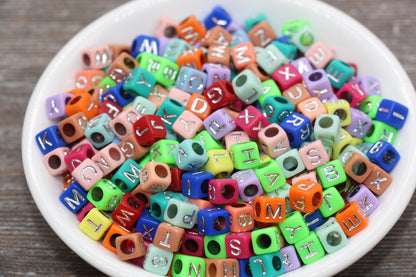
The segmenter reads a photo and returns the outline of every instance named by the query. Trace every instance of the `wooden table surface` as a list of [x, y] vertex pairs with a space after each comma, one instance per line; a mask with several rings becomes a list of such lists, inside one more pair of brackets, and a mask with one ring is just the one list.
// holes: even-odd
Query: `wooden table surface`
[[[123, 0], [86, 1], [82, 0], [67, 1], [59, 0], [0, 0], [0, 137], [0, 276], [97, 276], [104, 275], [81, 259], [64, 244], [49, 227], [38, 210], [29, 192], [24, 175], [21, 158], [21, 130], [25, 110], [33, 89], [43, 70], [61, 47], [75, 34], [94, 19], [124, 2]], [[388, 46], [401, 62], [416, 86], [416, 31], [416, 0], [324, 0], [355, 18], [370, 29]], [[377, 246], [360, 260], [343, 272], [338, 276], [391, 276], [416, 275], [416, 198], [414, 194], [410, 204], [396, 225]]]

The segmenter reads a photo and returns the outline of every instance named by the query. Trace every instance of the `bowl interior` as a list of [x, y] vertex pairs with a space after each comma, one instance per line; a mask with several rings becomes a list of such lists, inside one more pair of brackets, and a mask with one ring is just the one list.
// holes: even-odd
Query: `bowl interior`
[[[60, 203], [58, 198], [62, 191], [61, 179], [49, 175], [41, 160], [42, 156], [35, 142], [34, 136], [40, 131], [55, 123], [48, 120], [44, 108], [44, 102], [47, 96], [73, 89], [75, 73], [82, 68], [80, 53], [85, 48], [113, 43], [128, 44], [139, 34], [151, 35], [157, 19], [161, 14], [178, 21], [192, 13], [201, 19], [218, 3], [213, 1], [189, 0], [144, 0], [130, 2], [108, 13], [92, 23], [70, 40], [51, 62], [42, 75], [32, 95], [26, 112], [22, 140], [22, 155], [26, 177], [30, 190], [39, 209], [47, 221], [60, 238], [83, 259], [108, 275], [127, 276], [143, 276], [144, 270], [134, 265], [121, 261], [112, 253], [83, 234], [78, 228], [78, 222], [75, 215], [71, 213]], [[247, 17], [264, 13], [275, 30], [279, 32], [283, 23], [299, 19], [308, 19], [319, 40], [336, 51], [336, 57], [345, 61], [357, 63], [359, 75], [372, 75], [381, 79], [382, 93], [383, 97], [397, 101], [410, 107], [416, 106], [414, 89], [404, 70], [384, 44], [365, 28], [347, 15], [323, 3], [317, 1], [291, 0], [258, 0], [255, 4], [249, 0], [234, 1], [224, 0], [220, 4], [228, 11], [237, 22], [243, 23]], [[313, 276], [332, 275], [348, 266], [360, 258], [378, 243], [393, 226], [407, 206], [415, 188], [415, 174], [411, 170], [415, 164], [415, 144], [411, 142], [416, 132], [414, 110], [410, 109], [406, 124], [399, 133], [394, 145], [402, 156], [398, 166], [391, 173], [394, 179], [393, 184], [379, 197], [381, 205], [370, 217], [369, 227], [349, 239], [348, 245], [340, 250], [316, 262], [292, 272], [286, 275]], [[146, 271], [147, 276], [157, 276]]]

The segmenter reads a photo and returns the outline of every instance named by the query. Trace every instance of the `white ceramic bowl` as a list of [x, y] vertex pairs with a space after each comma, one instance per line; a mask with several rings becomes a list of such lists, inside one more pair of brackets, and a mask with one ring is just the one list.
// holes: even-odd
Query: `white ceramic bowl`
[[[349, 239], [348, 245], [337, 252], [326, 256], [320, 260], [290, 273], [285, 276], [319, 276], [332, 275], [344, 269], [359, 259], [377, 244], [395, 224], [407, 205], [415, 189], [416, 172], [414, 170], [416, 162], [414, 138], [416, 134], [416, 118], [412, 107], [416, 107], [415, 91], [406, 73], [393, 55], [380, 40], [364, 27], [353, 19], [340, 11], [321, 2], [298, 0], [242, 0], [238, 1], [222, 0], [221, 4], [239, 23], [249, 16], [264, 12], [275, 30], [280, 30], [282, 23], [303, 18], [308, 19], [320, 40], [336, 51], [336, 56], [343, 60], [357, 63], [360, 74], [374, 75], [381, 80], [383, 96], [407, 105], [410, 109], [406, 124], [399, 133], [394, 145], [402, 156], [398, 165], [391, 173], [395, 182], [379, 197], [381, 204], [370, 217], [369, 225], [366, 229]], [[110, 12], [93, 22], [69, 41], [51, 62], [42, 75], [33, 93], [28, 106], [23, 128], [22, 145], [24, 169], [30, 190], [39, 209], [49, 224], [59, 237], [76, 253], [89, 263], [106, 274], [114, 276], [155, 276], [134, 265], [121, 261], [112, 253], [82, 233], [78, 228], [78, 222], [75, 215], [71, 213], [60, 203], [58, 198], [62, 191], [61, 179], [50, 176], [41, 161], [42, 155], [37, 146], [34, 137], [40, 131], [53, 124], [47, 118], [44, 109], [44, 101], [48, 96], [74, 88], [74, 74], [82, 68], [80, 51], [85, 48], [112, 43], [123, 43], [130, 44], [133, 38], [139, 34], [150, 34], [159, 15], [164, 15], [179, 21], [193, 12], [201, 19], [218, 3], [213, 1], [191, 0], [144, 0], [130, 2]]]

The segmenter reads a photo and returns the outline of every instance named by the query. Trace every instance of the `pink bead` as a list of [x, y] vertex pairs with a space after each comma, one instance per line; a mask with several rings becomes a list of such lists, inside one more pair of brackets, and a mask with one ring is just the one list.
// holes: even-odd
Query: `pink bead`
[[176, 29], [178, 25], [178, 22], [163, 16], [159, 17], [158, 22], [152, 34], [156, 37], [168, 37], [170, 38], [177, 37], [177, 34]]
[[271, 158], [275, 158], [290, 150], [290, 145], [289, 140], [285, 131], [276, 123], [273, 123], [268, 126], [260, 131], [258, 135], [259, 144], [262, 148]]
[[66, 154], [69, 150], [69, 148], [67, 147], [60, 147], [53, 150], [48, 153], [43, 157], [43, 161], [48, 171], [51, 175], [56, 176], [61, 175], [68, 171], [68, 169], [64, 160]]
[[112, 51], [110, 47], [108, 46], [100, 46], [102, 47], [97, 47], [86, 49], [81, 53], [82, 57], [82, 60], [85, 68], [100, 69], [104, 68], [110, 65], [112, 61]]
[[94, 156], [95, 152], [90, 144], [83, 144], [71, 149], [64, 158], [66, 166], [71, 173], [83, 160], [84, 160], [88, 158], [90, 159]]
[[208, 186], [208, 191], [209, 201], [214, 204], [230, 204], [234, 203], [238, 201], [238, 182], [233, 179], [214, 179], [209, 181]]
[[125, 161], [125, 157], [123, 153], [117, 144], [113, 143], [111, 143], [104, 148], [102, 149], [98, 152], [92, 157], [92, 161], [97, 165], [102, 172], [103, 172], [104, 176], [110, 173], [115, 169], [122, 165]]
[[186, 110], [177, 118], [177, 119], [172, 126], [172, 130], [181, 137], [185, 139], [191, 139], [195, 137], [197, 133], [203, 130], [204, 129], [203, 122], [200, 118], [190, 111]]
[[312, 66], [316, 68], [324, 69], [328, 64], [331, 60], [335, 58], [335, 54], [333, 50], [329, 49], [326, 45], [321, 42], [315, 42], [305, 53], [305, 57], [308, 59]]
[[282, 91], [287, 89], [296, 84], [302, 82], [302, 76], [296, 68], [291, 64], [285, 64], [272, 73], [272, 77]]
[[313, 182], [317, 182], [316, 173], [315, 171], [308, 171], [310, 172], [303, 173], [292, 178], [292, 185], [298, 182], [299, 181], [304, 180], [308, 180]]
[[316, 140], [299, 149], [299, 153], [304, 164], [307, 170], [312, 170], [321, 165], [329, 161], [329, 158], [327, 152], [324, 147], [321, 141], [322, 140]]
[[191, 96], [191, 94], [179, 89], [175, 87], [171, 87], [169, 91], [168, 96], [174, 99], [179, 102], [185, 106], [187, 106]]
[[254, 256], [254, 251], [252, 250], [251, 243], [251, 232], [246, 232], [242, 233], [231, 233], [225, 236], [226, 254], [228, 258], [249, 259], [247, 258]]
[[235, 120], [236, 125], [242, 129], [247, 133], [249, 137], [255, 140], [257, 140], [259, 131], [260, 131], [264, 128], [270, 125], [270, 123], [264, 115], [258, 110], [254, 107], [250, 105], [251, 106], [248, 106], [239, 114]]
[[80, 223], [84, 218], [87, 213], [92, 209], [96, 207], [90, 202], [88, 202], [81, 210], [77, 215], [77, 218]]
[[119, 139], [122, 140], [134, 132], [133, 125], [142, 115], [134, 108], [132, 107], [128, 107], [110, 122], [110, 126], [111, 128]]
[[104, 175], [100, 168], [94, 163], [91, 159], [87, 158], [76, 168], [74, 170], [72, 173], [73, 176], [80, 185], [87, 191], [98, 182], [98, 181], [104, 177]]
[[360, 86], [358, 83], [353, 82], [349, 82], [345, 84], [337, 91], [336, 96], [340, 99], [344, 99], [349, 102], [351, 107], [355, 108], [359, 106], [360, 103], [368, 97], [368, 96]]
[[234, 144], [242, 142], [246, 142], [250, 141], [250, 138], [246, 132], [242, 131], [232, 131], [225, 135], [224, 138], [226, 149], [229, 153], [230, 149], [230, 147], [233, 143]]

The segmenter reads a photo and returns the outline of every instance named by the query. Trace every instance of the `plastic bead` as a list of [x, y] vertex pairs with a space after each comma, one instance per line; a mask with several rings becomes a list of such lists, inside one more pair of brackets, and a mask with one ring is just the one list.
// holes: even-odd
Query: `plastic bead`
[[62, 204], [69, 210], [74, 213], [78, 212], [82, 207], [86, 205], [88, 201], [87, 198], [87, 193], [75, 180], [72, 184], [63, 191], [59, 198]]
[[325, 106], [324, 105], [318, 98], [314, 97], [310, 97], [298, 103], [296, 107], [296, 111], [309, 118], [313, 125], [318, 115], [327, 113]]
[[364, 113], [357, 109], [353, 108], [350, 109], [351, 119], [351, 124], [345, 127], [345, 130], [355, 137], [362, 138], [366, 135], [371, 127], [372, 123], [372, 121], [370, 117], [369, 117]]
[[256, 222], [268, 223], [272, 223], [281, 222], [285, 219], [285, 205], [286, 207], [285, 199], [280, 197], [268, 197], [263, 195], [255, 198], [254, 201], [254, 218]]
[[66, 168], [71, 172], [84, 160], [87, 158], [92, 159], [92, 158], [95, 154], [95, 152], [91, 145], [87, 144], [82, 144], [78, 146], [73, 148], [66, 153], [62, 160], [66, 161], [65, 162]]
[[292, 271], [300, 267], [301, 265], [300, 261], [296, 253], [296, 251], [293, 245], [288, 245], [288, 246], [281, 248], [279, 251], [282, 257], [282, 261], [285, 273], [288, 272]]
[[173, 150], [179, 145], [179, 142], [175, 140], [165, 139], [161, 139], [155, 143], [154, 142], [150, 148], [149, 157], [150, 155], [150, 160], [153, 161], [164, 163], [170, 166], [176, 165], [175, 158], [173, 154]]
[[365, 153], [360, 150], [356, 147], [352, 145], [347, 145], [340, 154], [338, 158], [343, 166], [345, 166], [345, 164], [354, 152], [358, 152], [360, 154], [364, 157], [367, 157]]
[[61, 93], [59, 94], [53, 95], [47, 98], [45, 102], [46, 110], [46, 112], [48, 119], [53, 120], [61, 120], [68, 116], [65, 112], [65, 107], [67, 103], [74, 95], [70, 93]]
[[320, 139], [324, 145], [331, 146], [338, 145], [339, 140], [341, 135], [341, 122], [338, 116], [331, 114], [322, 114], [317, 116], [314, 126], [314, 133], [315, 139]]
[[374, 119], [383, 122], [397, 129], [401, 129], [402, 128], [407, 117], [408, 111], [407, 107], [397, 102], [387, 99], [383, 99], [379, 104], [377, 112]]
[[161, 222], [156, 219], [152, 217], [149, 209], [144, 209], [139, 218], [137, 221], [136, 227], [135, 231], [143, 234], [143, 238], [149, 241], [153, 241], [157, 229]]
[[282, 29], [283, 36], [284, 35], [286, 35], [291, 37], [295, 34], [303, 27], [306, 25], [310, 24], [309, 23], [306, 19], [300, 19], [298, 20], [290, 21], [283, 24]]
[[319, 208], [320, 214], [324, 217], [328, 217], [334, 214], [344, 207], [344, 200], [341, 195], [335, 187], [331, 187], [329, 188], [324, 190], [323, 193], [323, 197], [322, 195], [323, 200], [322, 204]]
[[176, 199], [170, 199], [166, 208], [163, 218], [165, 221], [170, 223], [176, 226], [187, 229], [191, 229], [195, 225], [195, 221], [197, 217], [198, 210], [198, 206], [194, 204], [180, 200]]
[[397, 134], [397, 129], [387, 124], [380, 121], [374, 120], [373, 120], [370, 128], [366, 135], [363, 138], [364, 141], [373, 144], [380, 140], [386, 141], [392, 144], [394, 143], [395, 138]]
[[309, 91], [312, 97], [317, 97], [320, 101], [324, 102], [334, 96], [334, 92], [331, 86], [330, 80], [328, 78], [325, 71], [322, 69], [317, 69], [304, 74], [303, 77], [305, 84]]
[[39, 148], [43, 155], [45, 155], [55, 149], [58, 148], [67, 146], [67, 144], [64, 140], [59, 130], [57, 125], [53, 125], [38, 133], [35, 137], [35, 139]]
[[156, 232], [155, 237], [153, 242], [155, 246], [172, 252], [177, 252], [180, 248], [181, 244], [185, 231], [184, 229], [170, 224], [165, 222], [162, 222], [159, 226]]
[[378, 207], [380, 203], [378, 199], [364, 184], [360, 184], [352, 189], [347, 196], [346, 199], [349, 203], [354, 201], [358, 203], [366, 214], [369, 216]]
[[337, 221], [346, 235], [350, 237], [354, 235], [365, 228], [368, 224], [368, 217], [365, 213], [361, 207], [357, 202], [353, 201], [346, 204], [345, 207], [338, 212], [335, 217]]
[[145, 146], [149, 146], [160, 140], [165, 138], [167, 133], [166, 128], [164, 122], [160, 116], [156, 115], [144, 115], [137, 120], [132, 126], [136, 139], [138, 143]]
[[340, 100], [331, 100], [324, 103], [326, 109], [328, 114], [332, 114], [336, 115], [340, 118], [341, 126], [343, 127], [349, 125], [351, 122], [351, 115], [349, 103], [347, 101], [343, 99], [338, 99]]
[[176, 29], [179, 23], [169, 18], [164, 16], [160, 16], [158, 19], [158, 23], [153, 31], [153, 34], [160, 39], [162, 37], [173, 38], [178, 35], [177, 34]]
[[209, 208], [203, 209], [198, 211], [197, 219], [198, 223], [198, 231], [202, 234], [209, 236], [214, 236], [227, 233], [229, 230], [230, 223], [229, 218], [230, 216], [227, 210], [221, 208], [215, 207], [211, 207], [213, 208]]
[[88, 69], [86, 70], [82, 70], [77, 72], [75, 76], [75, 87], [78, 89], [89, 90], [95, 86], [96, 86], [104, 79], [105, 75], [104, 71], [99, 69]]
[[299, 211], [295, 211], [287, 215], [284, 221], [279, 223], [279, 228], [281, 231], [281, 233], [286, 241], [287, 242], [291, 244], [295, 243], [305, 238], [309, 235], [309, 229], [306, 224], [305, 220], [304, 220], [302, 215]]
[[166, 164], [158, 162], [150, 161], [143, 167], [140, 173], [140, 184], [144, 191], [151, 192], [155, 193], [165, 191], [171, 183], [171, 176], [169, 168]]
[[205, 171], [193, 171], [191, 172], [187, 172], [182, 175], [181, 188], [183, 195], [193, 198], [203, 198], [208, 197], [208, 182], [214, 178], [213, 174]]
[[191, 139], [186, 139], [180, 143], [177, 147], [173, 149], [173, 154], [175, 158], [176, 163], [179, 168], [183, 170], [197, 170], [207, 162], [208, 158], [207, 154], [204, 148], [204, 145], [199, 141]]
[[117, 254], [116, 243], [116, 238], [120, 236], [125, 235], [131, 234], [131, 232], [122, 227], [116, 223], [113, 223], [106, 234], [104, 238], [102, 243], [103, 247], [104, 247], [109, 250], [116, 254]]
[[280, 249], [280, 245], [279, 234], [278, 230], [276, 226], [271, 226], [273, 227], [269, 227], [252, 231], [252, 238], [253, 250], [256, 255], [261, 255], [265, 254], [272, 253]]
[[233, 131], [236, 127], [235, 121], [234, 120], [231, 116], [224, 108], [217, 110], [214, 112], [203, 121], [205, 128], [215, 140], [218, 140], [225, 136], [228, 132]]
[[[207, 63], [214, 64], [218, 65], [217, 66], [223, 68], [221, 67], [227, 68], [230, 66], [230, 50], [227, 44], [224, 44], [220, 45], [213, 45], [209, 46], [207, 56]], [[229, 69], [228, 69], [228, 73], [230, 77], [230, 71]], [[229, 76], [228, 79], [230, 79]]]
[[349, 102], [351, 107], [355, 108], [359, 107], [360, 103], [365, 100], [368, 96], [358, 84], [354, 82], [347, 82], [349, 83], [345, 83], [337, 92], [336, 95], [339, 99], [343, 99]]
[[341, 162], [338, 160], [333, 160], [319, 166], [316, 170], [317, 174], [319, 177], [321, 181], [322, 187], [326, 189], [327, 188], [335, 186], [340, 184], [346, 181], [347, 177]]
[[189, 255], [177, 254], [176, 256], [175, 254], [172, 264], [172, 276], [174, 277], [178, 277], [186, 275], [186, 276], [195, 277], [204, 277], [206, 268], [205, 265], [205, 261], [203, 258], [190, 256]]
[[265, 47], [269, 44], [275, 39], [277, 38], [277, 37], [273, 29], [270, 25], [266, 20], [264, 20], [254, 25], [247, 34], [255, 46], [264, 47]]
[[224, 136], [224, 141], [226, 148], [227, 151], [231, 151], [230, 150], [231, 145], [244, 142], [249, 142], [250, 140], [250, 138], [246, 132], [242, 131], [233, 131], [231, 132], [230, 132]]
[[238, 202], [238, 182], [233, 179], [213, 179], [208, 182], [208, 198], [211, 203], [216, 204], [230, 204]]
[[314, 262], [320, 259], [325, 255], [325, 251], [319, 239], [314, 231], [312, 231], [309, 236], [295, 243], [295, 247], [299, 256], [304, 264], [309, 264]]
[[227, 258], [226, 251], [225, 238], [227, 234], [228, 233], [223, 233], [225, 234], [214, 235], [216, 236], [211, 236], [205, 235], [204, 240], [205, 256], [210, 259], [223, 259]]
[[158, 247], [153, 244], [150, 244], [147, 249], [145, 257], [143, 263], [143, 267], [146, 271], [160, 275], [166, 275], [170, 268], [174, 257], [173, 252], [163, 249]]
[[272, 43], [265, 47], [259, 54], [256, 58], [257, 63], [261, 68], [266, 73], [269, 75], [274, 75], [274, 72], [277, 72], [282, 65], [288, 62], [288, 60], [284, 54]]
[[231, 54], [233, 63], [236, 69], [239, 71], [243, 70], [247, 66], [252, 63], [255, 63], [257, 59], [256, 56], [253, 43], [251, 42], [244, 42], [239, 44], [235, 45], [231, 48]]
[[184, 234], [182, 242], [181, 251], [184, 254], [196, 257], [205, 257], [204, 242], [204, 235], [199, 234], [199, 233], [192, 230], [186, 230]]
[[295, 184], [294, 183], [290, 189], [289, 194], [290, 205], [292, 209], [300, 211], [304, 213], [310, 213], [318, 209], [321, 205], [323, 200], [322, 195], [322, 186], [318, 183], [307, 180], [301, 180]]
[[210, 107], [214, 110], [217, 110], [221, 108], [231, 104], [236, 100], [236, 95], [234, 94], [234, 90], [231, 82], [227, 80], [219, 80], [206, 89], [203, 94]]
[[292, 60], [296, 59], [298, 50], [296, 46], [287, 41], [289, 39], [291, 39], [287, 36], [283, 36], [279, 37], [271, 43], [273, 45], [277, 47], [284, 55], [289, 61], [294, 61]]
[[313, 68], [309, 61], [306, 57], [301, 57], [291, 62], [292, 65], [296, 68], [299, 73], [303, 76], [312, 71], [313, 69]]
[[233, 173], [234, 167], [233, 162], [230, 155], [228, 151], [224, 149], [215, 149], [207, 151], [208, 160], [205, 165], [205, 170], [208, 172], [212, 173], [216, 179], [226, 178], [231, 175], [232, 171]]
[[302, 82], [302, 76], [293, 65], [289, 64], [285, 64], [274, 71], [273, 76], [272, 74], [273, 79], [278, 85], [280, 89], [284, 91], [285, 90], [297, 84]]
[[279, 156], [275, 159], [279, 166], [282, 171], [285, 178], [289, 178], [292, 177], [301, 172], [305, 169], [305, 167], [297, 149], [292, 149], [288, 151]]
[[231, 217], [230, 221], [231, 223], [230, 227], [230, 231], [234, 233], [238, 233], [250, 231], [254, 228], [254, 212], [253, 208], [250, 204], [246, 203], [236, 203], [230, 204], [223, 207], [229, 212]]
[[121, 165], [125, 162], [125, 158], [121, 150], [118, 146], [118, 145], [114, 143], [110, 143], [110, 144], [103, 148], [94, 155], [91, 159], [100, 169], [103, 173], [105, 175], [109, 174], [110, 173]]
[[400, 159], [400, 155], [393, 145], [385, 141], [381, 140], [372, 145], [367, 152], [367, 156], [370, 161], [380, 166], [383, 170], [387, 172], [391, 171]]
[[238, 184], [239, 195], [242, 201], [247, 202], [254, 200], [255, 198], [263, 193], [263, 191], [262, 187], [258, 178], [253, 170], [254, 169], [245, 169], [247, 170], [243, 170], [235, 172], [231, 177], [232, 178], [236, 180], [237, 180]]
[[203, 120], [211, 114], [212, 109], [210, 104], [209, 103], [207, 98], [203, 95], [201, 95], [197, 93], [193, 93], [190, 98], [186, 107], [186, 110], [188, 110], [195, 114], [197, 116], [202, 120]]
[[227, 258], [229, 259], [207, 259], [206, 262], [207, 273], [206, 274], [207, 277], [215, 277], [219, 275], [217, 274], [221, 274], [221, 276], [228, 277], [240, 276], [240, 272], [238, 259], [233, 259]]
[[143, 257], [146, 253], [144, 244], [143, 239], [143, 235], [140, 233], [130, 233], [132, 234], [127, 234], [118, 236], [115, 240], [117, 253], [120, 260], [124, 261], [136, 258]]
[[278, 163], [275, 160], [271, 159], [262, 163], [255, 168], [254, 171], [260, 182], [264, 192], [269, 192], [277, 189], [286, 183], [286, 180], [283, 172]]
[[117, 206], [120, 202], [122, 198], [122, 191], [115, 185], [109, 180], [105, 179], [102, 179], [96, 183], [88, 192], [87, 197], [90, 202], [96, 207], [101, 210], [106, 211], [113, 211]]
[[307, 170], [312, 170], [323, 164], [327, 163], [329, 161], [329, 157], [323, 145], [321, 140], [318, 139], [302, 147], [298, 150], [300, 156]]
[[[202, 67], [206, 62], [206, 58], [205, 54], [202, 49], [203, 48], [190, 48], [192, 49], [185, 50], [180, 53], [176, 61], [181, 70], [184, 67], [191, 68], [197, 71], [201, 71]], [[179, 75], [184, 74], [180, 70]]]
[[370, 95], [375, 95], [377, 96], [381, 94], [381, 90], [380, 83], [379, 79], [373, 76], [365, 75], [360, 75], [360, 76], [353, 78], [353, 81], [359, 84], [367, 94], [367, 95], [372, 96]]
[[99, 87], [101, 87], [106, 91], [113, 87], [117, 85], [118, 84], [114, 81], [108, 76], [107, 76], [99, 83]]
[[258, 134], [260, 130], [266, 127], [270, 124], [266, 117], [258, 110], [254, 107], [250, 105], [250, 106], [246, 107], [238, 116], [235, 121], [236, 125], [245, 131], [252, 139], [257, 140], [258, 138]]
[[124, 90], [124, 82], [121, 82], [108, 90], [101, 95], [100, 101], [102, 102], [106, 100], [109, 100], [113, 102], [121, 107], [123, 107], [130, 103], [133, 99], [134, 97], [130, 94]]
[[351, 155], [351, 156], [347, 161], [344, 166], [345, 173], [354, 180], [358, 183], [362, 183], [371, 173], [374, 167], [376, 166], [367, 159], [357, 152], [356, 152]]
[[305, 56], [315, 68], [318, 68], [323, 69], [327, 66], [329, 62], [335, 58], [335, 55], [333, 50], [329, 49], [326, 45], [321, 42], [316, 42], [305, 52]]
[[249, 259], [249, 263], [251, 271], [253, 277], [262, 276], [267, 277], [271, 277], [278, 276], [284, 273], [284, 269], [280, 252], [276, 251], [268, 254], [258, 255], [254, 256]]
[[[107, 76], [109, 76], [114, 82], [119, 83], [124, 82], [131, 70], [138, 67], [139, 67], [139, 65], [135, 58], [125, 52], [124, 52], [117, 56], [116, 58], [108, 68], [106, 72]], [[89, 88], [84, 88], [87, 89]]]
[[149, 148], [141, 145], [137, 142], [134, 132], [122, 140], [119, 144], [119, 146], [122, 152], [126, 159], [130, 159], [134, 160], [138, 159], [144, 155], [149, 152]]
[[185, 18], [182, 22], [180, 22], [177, 28], [177, 32], [179, 36], [190, 44], [193, 45], [200, 40], [206, 35], [206, 31], [204, 27], [198, 20], [195, 16], [196, 15], [189, 15], [189, 16]]
[[150, 73], [146, 70], [142, 68], [135, 68], [130, 72], [125, 81], [123, 85], [123, 89], [128, 93], [134, 97], [138, 96], [147, 97], [150, 93], [153, 87], [156, 83], [156, 78]]
[[315, 229], [323, 224], [323, 219], [322, 215], [318, 209], [311, 213], [307, 213], [303, 214], [303, 216], [307, 226], [309, 229], [311, 231]]
[[96, 208], [94, 208], [89, 211], [81, 222], [79, 226], [80, 230], [87, 235], [92, 239], [98, 241], [104, 236], [105, 232], [109, 229], [113, 222], [111, 218], [104, 212]]
[[91, 143], [96, 149], [100, 149], [108, 145], [112, 142], [115, 137], [114, 133], [110, 126], [111, 118], [106, 114], [100, 114], [88, 121], [87, 126], [85, 130], [85, 136]]
[[312, 132], [311, 122], [308, 117], [298, 113], [293, 112], [286, 117], [280, 124], [281, 128], [286, 131], [289, 141], [291, 147], [296, 148], [300, 146], [303, 142], [308, 140]]
[[197, 116], [193, 113], [187, 110], [185, 110], [177, 119], [172, 125], [172, 129], [176, 134], [185, 139], [191, 139], [195, 137], [197, 133], [203, 130], [203, 121]]
[[113, 212], [111, 216], [114, 221], [120, 225], [127, 229], [131, 229], [136, 223], [139, 217], [143, 211], [145, 206], [143, 202], [130, 193], [125, 193], [120, 202]]
[[271, 158], [275, 158], [288, 151], [290, 148], [289, 140], [285, 131], [276, 123], [273, 123], [259, 131], [258, 136], [258, 140], [262, 148]]
[[284, 90], [282, 94], [285, 97], [293, 104], [295, 105], [295, 107], [301, 102], [306, 99], [308, 99], [311, 97], [309, 92], [303, 83], [298, 83], [296, 84], [291, 86]]
[[292, 42], [301, 52], [305, 53], [315, 42], [315, 35], [309, 25], [305, 24], [301, 27], [298, 27], [295, 34], [292, 35]]
[[82, 162], [73, 170], [72, 174], [74, 177], [83, 188], [87, 191], [93, 186], [103, 177], [104, 177], [103, 173], [97, 165], [91, 159], [87, 158]]
[[179, 56], [183, 51], [188, 50], [192, 48], [193, 47], [184, 40], [177, 38], [171, 38], [163, 53], [163, 57], [168, 59], [171, 61], [176, 63], [176, 61]]
[[355, 70], [353, 67], [338, 59], [333, 59], [328, 65], [326, 69], [326, 73], [330, 81], [332, 86], [333, 86], [337, 89], [339, 89], [344, 86], [345, 83], [351, 80], [355, 72]]
[[83, 64], [85, 68], [100, 69], [104, 68], [110, 65], [112, 60], [112, 54], [111, 49], [107, 46], [102, 46], [98, 47], [95, 47], [86, 49], [81, 52], [82, 60]]
[[331, 217], [321, 226], [315, 230], [316, 234], [320, 240], [322, 245], [327, 253], [332, 253], [340, 249], [345, 246], [348, 242], [347, 238], [341, 227], [335, 219], [335, 218]]
[[333, 146], [329, 149], [332, 149], [332, 159], [337, 159], [341, 153], [341, 152], [346, 146], [351, 144], [352, 142], [352, 137], [345, 129], [341, 128], [341, 134], [340, 139], [338, 145]]
[[137, 57], [140, 53], [145, 52], [151, 53], [155, 55], [159, 55], [158, 51], [159, 45], [158, 47], [159, 42], [157, 38], [155, 37], [144, 35], [139, 35], [133, 40], [130, 53], [133, 57]]
[[240, 169], [238, 170], [257, 167], [260, 163], [260, 157], [258, 148], [256, 143], [252, 141], [247, 142], [242, 142], [230, 145], [230, 153], [235, 169]]
[[246, 104], [250, 104], [256, 101], [262, 94], [263, 90], [261, 82], [259, 78], [250, 70], [246, 69], [240, 73], [234, 78], [232, 82], [235, 94]]
[[110, 116], [111, 119], [113, 119], [119, 114], [123, 111], [123, 108], [109, 99], [107, 99], [102, 102], [98, 112], [98, 115], [104, 113]]
[[275, 82], [273, 82], [275, 81], [270, 79], [263, 82], [262, 83], [263, 89], [263, 93], [258, 99], [259, 104], [260, 104], [263, 108], [265, 99], [270, 96], [282, 96], [282, 94], [279, 88]]
[[59, 122], [57, 126], [60, 134], [65, 142], [70, 143], [74, 142], [83, 137], [84, 137], [84, 131], [87, 125], [88, 120], [86, 116], [81, 112], [79, 112], [68, 117]]
[[246, 259], [238, 259], [240, 271], [240, 277], [251, 277], [253, 276], [250, 268], [249, 260], [248, 258]]
[[43, 162], [46, 167], [46, 168], [51, 175], [54, 176], [62, 175], [68, 171], [68, 170], [67, 166], [65, 162], [65, 158], [67, 157], [67, 153], [71, 150], [67, 147], [63, 146], [64, 147], [59, 147], [49, 152], [45, 155], [43, 157]]
[[392, 177], [386, 172], [383, 169], [376, 165], [375, 164], [371, 172], [368, 177], [364, 180], [363, 184], [369, 188], [373, 193], [377, 195], [381, 195], [388, 187], [392, 182]]
[[231, 17], [226, 10], [219, 5], [216, 5], [209, 14], [205, 17], [204, 22], [205, 26], [209, 29], [210, 29], [216, 26], [220, 26], [224, 28], [225, 28], [230, 24], [232, 20]]
[[[152, 91], [152, 87], [155, 85], [154, 80], [164, 86], [169, 87], [173, 85], [178, 74], [179, 69], [177, 63], [166, 58], [152, 54], [152, 53], [145, 52], [138, 55], [136, 59], [142, 69], [138, 72], [145, 74], [144, 72], [147, 72], [145, 79], [143, 74], [141, 75], [143, 80], [137, 80], [136, 76], [136, 81], [142, 82], [148, 80], [149, 82], [142, 83], [147, 86], [141, 88], [145, 90], [139, 94], [145, 97], [149, 95], [148, 91]], [[140, 88], [137, 86], [133, 86], [133, 88]], [[129, 80], [127, 78], [126, 82]]]

